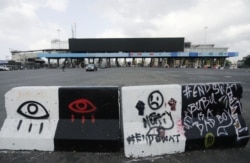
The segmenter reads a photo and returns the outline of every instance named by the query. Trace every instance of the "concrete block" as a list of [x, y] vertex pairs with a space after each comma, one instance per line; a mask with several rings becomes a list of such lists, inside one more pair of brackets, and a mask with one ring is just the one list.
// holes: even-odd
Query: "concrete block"
[[247, 144], [249, 138], [248, 129], [244, 120], [241, 113], [243, 108], [240, 100], [241, 100], [243, 91], [242, 86], [238, 83], [203, 83], [199, 84], [192, 84], [182, 85], [182, 116], [185, 133], [187, 139], [186, 146], [186, 150], [193, 149], [199, 149], [219, 147], [236, 146], [243, 146]]
[[1, 129], [0, 136], [0, 149], [17, 150], [31, 150], [54, 151], [54, 137], [56, 129], [59, 116], [58, 107], [58, 87], [17, 87], [12, 89], [5, 94], [5, 105], [7, 116]]
[[148, 86], [130, 86], [121, 88], [121, 96], [122, 116], [123, 126], [124, 148], [125, 153], [126, 157], [141, 157], [175, 153], [184, 152], [185, 148], [185, 143], [186, 139], [184, 133], [181, 117], [182, 112], [181, 85], [150, 85]]
[[89, 151], [99, 152], [118, 151], [120, 148], [120, 134], [119, 111], [119, 96], [118, 87], [63, 87], [59, 89], [59, 120], [57, 129], [55, 137], [55, 150], [66, 151]]

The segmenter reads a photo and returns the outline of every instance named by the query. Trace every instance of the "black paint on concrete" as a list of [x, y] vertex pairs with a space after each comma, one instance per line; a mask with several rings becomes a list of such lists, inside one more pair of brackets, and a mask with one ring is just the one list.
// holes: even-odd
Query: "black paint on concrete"
[[242, 93], [243, 92], [242, 87], [239, 83], [213, 83], [209, 84], [198, 84], [182, 85], [182, 120], [186, 138], [186, 150], [195, 149], [200, 149], [220, 147], [241, 146], [245, 146], [247, 143], [249, 138], [248, 135], [249, 132], [241, 113], [243, 108], [241, 103]]
[[59, 89], [59, 120], [54, 140], [55, 144], [55, 151], [90, 151], [109, 152], [118, 151], [120, 148], [120, 137], [119, 116], [118, 93], [118, 87], [63, 87]]

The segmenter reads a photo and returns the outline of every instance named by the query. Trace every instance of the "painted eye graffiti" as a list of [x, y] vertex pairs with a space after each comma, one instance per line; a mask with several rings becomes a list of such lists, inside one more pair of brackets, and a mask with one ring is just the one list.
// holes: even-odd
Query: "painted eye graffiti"
[[17, 111], [17, 112], [25, 117], [32, 119], [45, 119], [49, 117], [49, 113], [48, 112], [43, 105], [35, 101], [27, 101], [20, 105]]
[[[43, 105], [35, 101], [27, 101], [23, 103], [22, 103], [17, 110], [18, 113], [27, 118], [32, 119], [45, 119], [49, 117], [49, 113], [48, 112]], [[23, 122], [22, 118], [18, 123], [17, 130], [20, 130], [21, 126]], [[39, 130], [39, 134], [41, 134], [43, 129], [43, 122], [41, 122], [40, 125]], [[31, 132], [33, 124], [31, 123], [30, 123], [28, 128], [28, 132]]]
[[[77, 100], [76, 100], [70, 103], [69, 106], [68, 106], [70, 110], [76, 113], [81, 114], [82, 114], [82, 123], [85, 123], [85, 114], [92, 113], [96, 111], [96, 106], [90, 101], [86, 99], [79, 99]], [[94, 114], [91, 114], [91, 122], [94, 123], [95, 121], [95, 119]], [[71, 121], [74, 122], [75, 118], [74, 114], [72, 114], [71, 117]]]

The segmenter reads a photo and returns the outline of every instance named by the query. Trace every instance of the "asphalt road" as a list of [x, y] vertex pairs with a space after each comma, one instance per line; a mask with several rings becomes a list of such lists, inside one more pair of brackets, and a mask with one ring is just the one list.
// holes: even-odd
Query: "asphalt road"
[[[241, 82], [243, 89], [243, 97], [241, 101], [243, 106], [243, 117], [249, 127], [250, 125], [250, 102], [250, 69], [226, 69], [222, 70], [216, 69], [178, 69], [172, 68], [168, 69], [162, 68], [116, 68], [100, 69], [96, 72], [87, 72], [82, 69], [68, 69], [64, 72], [60, 69], [49, 69], [27, 70], [0, 72], [0, 127], [2, 126], [3, 122], [6, 117], [6, 113], [4, 105], [4, 94], [13, 87], [22, 86], [121, 86], [144, 85], [173, 84], [203, 83], [206, 82]], [[0, 162], [59, 162], [63, 163], [74, 162], [152, 162], [234, 162], [249, 162], [250, 158], [250, 144], [249, 141], [245, 148], [231, 148], [207, 150], [198, 150], [188, 151], [183, 153], [136, 159], [125, 158], [123, 151], [115, 153], [98, 153], [76, 152], [51, 152], [29, 151], [0, 151]]]

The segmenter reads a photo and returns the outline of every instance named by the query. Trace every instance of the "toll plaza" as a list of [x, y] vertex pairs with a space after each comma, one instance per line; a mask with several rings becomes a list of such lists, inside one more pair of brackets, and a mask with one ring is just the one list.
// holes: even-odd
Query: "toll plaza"
[[83, 67], [89, 63], [96, 63], [99, 67], [124, 66], [156, 67], [180, 67], [199, 68], [203, 67], [208, 68], [216, 68], [225, 67], [226, 58], [238, 56], [238, 52], [232, 52], [228, 51], [228, 47], [217, 47], [213, 44], [193, 44], [190, 42], [185, 42], [185, 38], [181, 37], [177, 38], [163, 38], [158, 38], [88, 38], [84, 39], [80, 38], [71, 38], [65, 43], [64, 41], [65, 46], [59, 45], [50, 49], [46, 49], [29, 51], [12, 51], [12, 58], [18, 62], [25, 62], [26, 64], [33, 61], [37, 64], [44, 64], [44, 62], [36, 62], [44, 57], [48, 62], [48, 67], [52, 67], [52, 63], [56, 68], [63, 64], [67, 64], [67, 67]]

